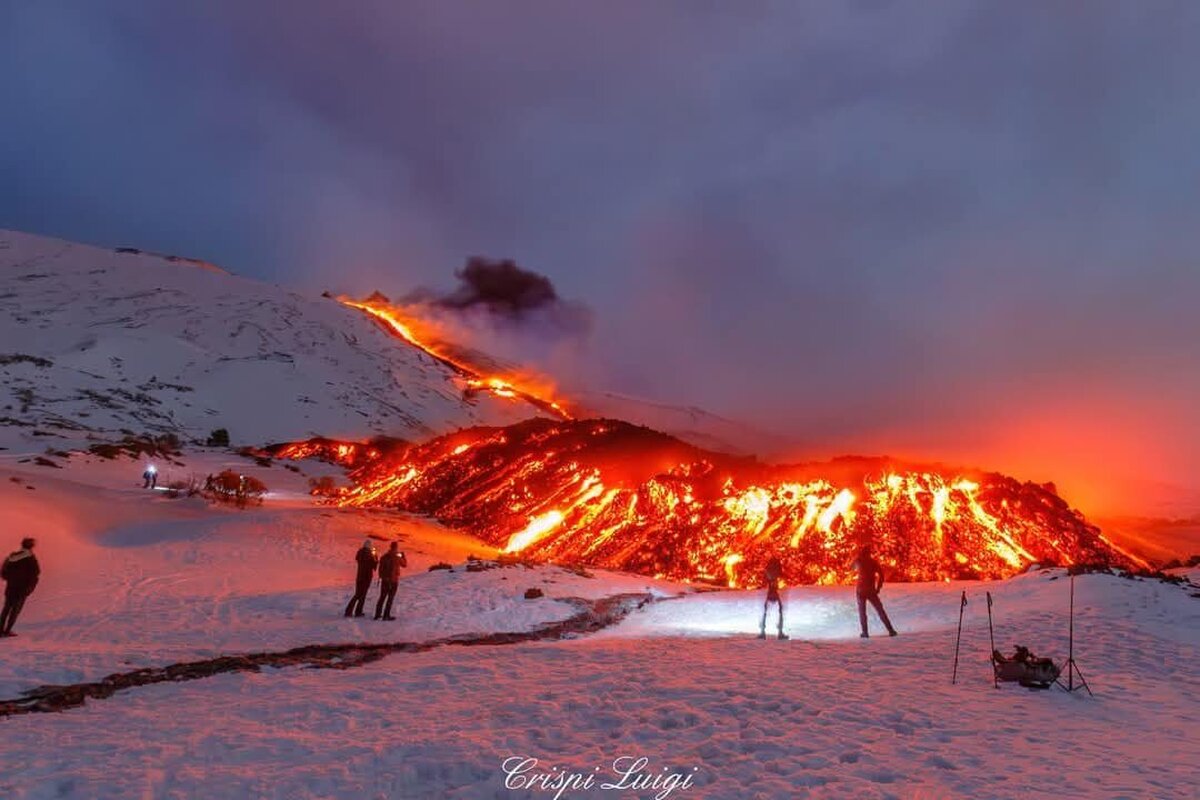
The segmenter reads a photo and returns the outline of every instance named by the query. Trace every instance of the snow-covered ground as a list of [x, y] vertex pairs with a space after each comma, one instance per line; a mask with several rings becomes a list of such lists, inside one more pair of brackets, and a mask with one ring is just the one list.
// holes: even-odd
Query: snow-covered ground
[[[888, 586], [884, 598], [901, 637], [859, 640], [851, 590], [800, 586], [786, 591], [788, 641], [756, 639], [761, 593], [706, 591], [636, 577], [517, 566], [467, 573], [461, 565], [468, 555], [492, 556], [486, 545], [422, 519], [316, 507], [303, 494], [306, 476], [275, 467], [256, 470], [275, 490], [262, 507], [238, 512], [140, 490], [136, 462], [72, 457], [62, 471], [0, 459], [0, 502], [7, 536], [37, 535], [45, 575], [11, 639], [0, 640], [0, 700], [41, 684], [85, 681], [145, 666], [316, 643], [427, 641], [452, 634], [528, 630], [572, 615], [574, 606], [555, 599], [647, 591], [661, 599], [610, 629], [579, 639], [503, 646], [442, 647], [343, 670], [273, 669], [133, 689], [68, 712], [0, 718], [0, 796], [100, 798], [551, 798], [556, 791], [505, 786], [504, 760], [517, 756], [539, 759], [538, 770], [594, 776], [591, 790], [568, 790], [562, 797], [653, 797], [664, 788], [625, 792], [600, 786], [620, 782], [612, 763], [623, 757], [647, 759], [646, 773], [691, 779], [666, 795], [679, 798], [1196, 797], [1200, 746], [1200, 602], [1195, 589], [1101, 575], [1076, 580], [1076, 656], [1096, 695], [991, 687], [985, 590], [995, 596], [996, 645], [1007, 651], [1018, 642], [1060, 659], [1065, 656], [1068, 581], [1060, 571], [1035, 572], [1003, 583]], [[392, 623], [342, 618], [352, 576], [351, 557], [364, 536], [399, 538], [409, 558]], [[958, 685], [949, 685], [960, 591], [968, 593]], [[210, 471], [232, 458], [216, 451], [187, 455], [180, 470]], [[426, 571], [438, 560], [460, 565], [453, 571]], [[524, 591], [535, 586], [547, 596], [527, 601]]]
[[[171, 499], [137, 485], [140, 464], [75, 456], [61, 471], [0, 461], [0, 504], [13, 550], [22, 536], [35, 535], [45, 574], [17, 624], [17, 637], [1, 642], [0, 698], [43, 684], [94, 681], [110, 673], [234, 652], [282, 650], [305, 644], [371, 641], [419, 641], [451, 635], [523, 630], [571, 616], [576, 608], [553, 597], [594, 597], [617, 591], [612, 580], [602, 582], [556, 568], [512, 567], [468, 574], [460, 566], [469, 556], [494, 557], [495, 548], [427, 521], [399, 514], [318, 507], [302, 491], [303, 477], [279, 467], [261, 469], [242, 459], [244, 472], [261, 475], [274, 489], [263, 506], [241, 510], [215, 507], [198, 498]], [[395, 603], [398, 619], [393, 623], [341, 617], [353, 583], [355, 550], [370, 536], [381, 554], [395, 538], [409, 559]], [[184, 467], [204, 474], [230, 461], [214, 453], [190, 457]], [[643, 592], [653, 581], [624, 577], [614, 583]], [[547, 597], [527, 601], [522, 593], [532, 587], [544, 589]], [[460, 565], [453, 571], [427, 569], [438, 562]]]

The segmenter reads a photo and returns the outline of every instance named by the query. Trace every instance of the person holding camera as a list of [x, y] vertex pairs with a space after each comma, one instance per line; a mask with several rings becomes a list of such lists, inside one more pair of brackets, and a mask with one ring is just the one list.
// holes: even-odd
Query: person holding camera
[[391, 613], [394, 598], [397, 591], [401, 568], [407, 566], [406, 555], [398, 550], [398, 541], [392, 541], [388, 550], [379, 561], [378, 572], [380, 580], [380, 592], [375, 611], [374, 620], [384, 619], [390, 621], [395, 619]]

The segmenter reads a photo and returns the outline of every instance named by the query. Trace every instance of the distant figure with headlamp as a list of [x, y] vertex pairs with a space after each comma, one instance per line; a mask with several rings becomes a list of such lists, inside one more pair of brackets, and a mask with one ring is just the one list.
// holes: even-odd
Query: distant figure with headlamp
[[866, 608], [868, 601], [874, 607], [880, 619], [884, 624], [890, 636], [898, 635], [892, 625], [879, 597], [884, 581], [882, 570], [878, 562], [873, 558], [870, 545], [865, 545], [860, 550], [855, 565], [858, 571], [857, 596], [858, 613], [861, 629], [860, 638], [869, 638]]

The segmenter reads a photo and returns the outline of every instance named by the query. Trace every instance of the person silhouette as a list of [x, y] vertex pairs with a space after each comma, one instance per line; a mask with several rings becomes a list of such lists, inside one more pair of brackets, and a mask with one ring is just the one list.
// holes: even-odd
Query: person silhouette
[[7, 637], [14, 636], [12, 629], [19, 614], [26, 600], [38, 583], [40, 575], [40, 567], [37, 559], [32, 552], [36, 544], [36, 539], [26, 538], [21, 541], [21, 549], [11, 554], [4, 560], [0, 574], [6, 585], [3, 608], [0, 612], [0, 636]]
[[356, 575], [355, 592], [345, 609], [345, 617], [360, 617], [364, 616], [363, 608], [375, 570], [379, 560], [371, 540], [367, 539], [356, 553], [357, 571]]
[[378, 574], [380, 581], [380, 593], [375, 610], [374, 619], [391, 621], [395, 619], [391, 612], [394, 599], [397, 591], [401, 568], [407, 565], [405, 554], [399, 550], [397, 541], [392, 541], [388, 550], [379, 561]]
[[782, 577], [782, 566], [780, 560], [776, 557], [772, 557], [767, 563], [764, 575], [767, 585], [767, 592], [760, 624], [760, 639], [766, 639], [766, 624], [769, 607], [772, 602], [776, 603], [778, 607], [778, 639], [783, 640], [789, 637], [783, 632], [784, 618], [784, 609], [779, 589], [779, 584]]
[[872, 605], [891, 636], [899, 635], [891, 623], [879, 597], [879, 593], [884, 583], [882, 570], [878, 562], [873, 558], [870, 545], [864, 545], [860, 550], [854, 565], [858, 572], [858, 578], [856, 591], [858, 612], [861, 629], [860, 638], [869, 638], [866, 608], [868, 602]]

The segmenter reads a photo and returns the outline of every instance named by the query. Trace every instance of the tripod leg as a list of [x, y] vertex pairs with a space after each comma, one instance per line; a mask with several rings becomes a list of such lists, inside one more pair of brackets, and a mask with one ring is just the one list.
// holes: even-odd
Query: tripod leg
[[1071, 666], [1079, 677], [1082, 685], [1088, 692], [1089, 696], [1095, 697], [1078, 667], [1076, 663], [1072, 660]]
[[[1068, 677], [1067, 683], [1063, 683], [1061, 676], [1053, 681], [1058, 685], [1065, 690], [1071, 693], [1081, 687], [1087, 690], [1089, 695], [1094, 697], [1094, 695], [1073, 658], [1069, 658], [1063, 668]], [[1075, 687], [1073, 677], [1077, 674], [1080, 680], [1080, 687]]]

